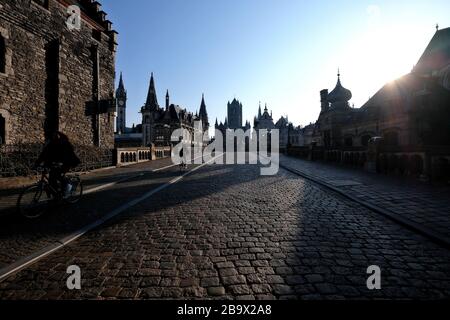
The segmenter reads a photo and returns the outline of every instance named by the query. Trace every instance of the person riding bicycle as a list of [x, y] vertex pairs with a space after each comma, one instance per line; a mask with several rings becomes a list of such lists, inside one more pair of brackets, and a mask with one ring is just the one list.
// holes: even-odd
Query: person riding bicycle
[[49, 183], [55, 190], [59, 190], [58, 186], [58, 182], [60, 182], [61, 188], [60, 190], [63, 196], [65, 196], [70, 193], [69, 186], [65, 178], [65, 174], [71, 169], [79, 165], [81, 161], [80, 160], [75, 153], [73, 146], [66, 135], [60, 132], [55, 132], [46, 143], [42, 152], [36, 162], [36, 166], [43, 166], [46, 168], [50, 169], [49, 174]]
[[187, 167], [186, 164], [184, 154], [184, 148], [182, 148], [180, 152], [180, 156], [181, 160], [180, 167], [181, 169], [185, 169]]

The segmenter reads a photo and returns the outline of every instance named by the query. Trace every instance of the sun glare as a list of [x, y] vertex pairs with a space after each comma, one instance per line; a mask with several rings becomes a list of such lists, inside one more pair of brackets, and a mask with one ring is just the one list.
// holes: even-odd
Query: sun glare
[[361, 97], [360, 95], [369, 91], [372, 95], [385, 84], [394, 80], [410, 72], [415, 64], [418, 60], [424, 48], [418, 47], [417, 40], [413, 38], [414, 32], [407, 30], [403, 27], [378, 27], [373, 28], [369, 31], [361, 34], [359, 38], [354, 41], [351, 47], [342, 54], [342, 69], [344, 69], [345, 81], [351, 88], [357, 101], [355, 101], [356, 105], [363, 104], [368, 97]]

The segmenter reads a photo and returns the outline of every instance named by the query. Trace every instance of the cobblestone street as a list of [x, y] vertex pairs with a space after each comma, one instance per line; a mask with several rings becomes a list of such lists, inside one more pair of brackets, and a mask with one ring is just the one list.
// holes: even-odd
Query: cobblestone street
[[[203, 167], [176, 183], [132, 207], [120, 215], [68, 245], [8, 278], [0, 284], [0, 299], [136, 299], [184, 298], [233, 299], [447, 299], [450, 295], [450, 254], [448, 250], [411, 231], [343, 197], [283, 169], [276, 176], [262, 177], [258, 166], [215, 165]], [[150, 173], [90, 196], [82, 207], [69, 209], [63, 216], [67, 219], [78, 211], [90, 210], [100, 216], [156, 187], [160, 184], [180, 174], [176, 167], [156, 173]], [[7, 232], [8, 226], [2, 224], [1, 254], [4, 266], [15, 259], [6, 258], [14, 245], [15, 232]], [[373, 264], [382, 269], [382, 290], [369, 291], [366, 285], [367, 268]], [[81, 291], [71, 291], [66, 288], [67, 268], [71, 265], [78, 265], [82, 272]], [[21, 232], [21, 240], [33, 239], [33, 232]], [[54, 237], [65, 232], [53, 230]]]

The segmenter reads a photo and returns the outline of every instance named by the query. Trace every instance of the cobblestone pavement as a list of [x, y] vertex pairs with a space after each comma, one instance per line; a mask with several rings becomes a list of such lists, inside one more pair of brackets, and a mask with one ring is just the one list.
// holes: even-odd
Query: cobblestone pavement
[[[57, 206], [45, 216], [37, 220], [27, 220], [16, 215], [14, 210], [14, 215], [0, 216], [0, 269], [20, 259], [53, 243], [84, 226], [95, 221], [106, 213], [117, 207], [128, 199], [147, 192], [150, 188], [155, 188], [179, 174], [176, 168], [170, 169], [155, 173], [151, 171], [171, 164], [171, 159], [166, 159], [122, 168], [92, 173], [82, 176], [85, 191], [118, 181], [122, 181], [108, 188], [84, 195], [82, 201], [75, 206], [65, 205]], [[0, 202], [4, 208], [9, 206], [15, 209], [19, 190], [9, 190], [7, 197], [4, 190]]]
[[[315, 184], [283, 170], [277, 176], [261, 177], [257, 166], [207, 166], [157, 194], [78, 240], [0, 283], [0, 299], [70, 299], [77, 298], [100, 299], [157, 299], [161, 298], [254, 299], [442, 299], [450, 297], [450, 255], [449, 251], [348, 200], [319, 187]], [[66, 267], [76, 264], [82, 269], [82, 290], [70, 292], [66, 287]], [[382, 290], [370, 291], [366, 288], [367, 269], [371, 265], [378, 265], [382, 271]], [[123, 188], [104, 195], [106, 201], [127, 189]]]
[[360, 169], [356, 169], [319, 162], [313, 162], [281, 155], [280, 160], [281, 164], [305, 173], [320, 181], [338, 188], [363, 201], [391, 211], [400, 216], [425, 227], [450, 239], [450, 187], [440, 186], [433, 186], [409, 179], [368, 173]]

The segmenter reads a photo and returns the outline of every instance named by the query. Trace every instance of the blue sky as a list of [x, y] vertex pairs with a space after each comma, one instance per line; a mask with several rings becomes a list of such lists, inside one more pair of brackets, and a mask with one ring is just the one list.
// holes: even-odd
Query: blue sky
[[199, 108], [202, 94], [204, 92], [211, 123], [217, 118], [222, 122], [226, 115], [226, 103], [236, 97], [244, 104], [244, 118], [253, 122], [260, 101], [267, 104], [276, 118], [286, 114], [295, 125], [305, 125], [316, 120], [320, 111], [319, 90], [327, 88], [332, 90], [336, 83], [337, 68], [341, 69], [343, 85], [352, 91], [354, 107], [359, 107], [385, 83], [409, 72], [417, 61], [434, 33], [436, 22], [443, 28], [449, 27], [450, 1], [321, 1], [275, 0], [102, 0], [102, 4], [119, 35], [119, 46], [116, 65], [117, 77], [122, 70], [128, 95], [127, 125], [141, 122], [139, 111], [145, 101], [151, 71], [155, 74], [159, 104], [163, 106], [166, 89], [170, 92], [171, 102], [195, 111]]

